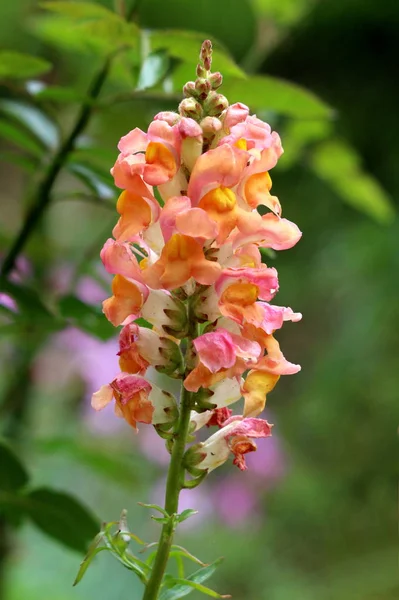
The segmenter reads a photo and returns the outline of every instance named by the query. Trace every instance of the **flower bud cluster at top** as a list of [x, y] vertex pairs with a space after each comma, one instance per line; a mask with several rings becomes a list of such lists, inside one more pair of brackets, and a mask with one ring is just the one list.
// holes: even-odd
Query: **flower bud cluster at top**
[[[204, 474], [226, 461], [231, 453], [239, 469], [246, 469], [244, 454], [257, 449], [254, 439], [271, 435], [271, 424], [257, 416], [263, 411], [267, 396], [282, 375], [296, 373], [301, 367], [286, 360], [274, 335], [285, 321], [299, 321], [301, 314], [270, 303], [279, 289], [277, 270], [262, 263], [260, 248], [283, 250], [295, 246], [302, 234], [294, 223], [282, 217], [280, 201], [270, 192], [272, 184], [269, 173], [283, 152], [279, 135], [240, 103], [229, 106], [227, 99], [216, 91], [222, 83], [221, 73], [211, 73], [212, 44], [206, 40], [201, 49], [196, 82], [187, 82], [178, 113], [162, 112], [156, 115], [145, 133], [136, 127], [121, 139], [118, 146], [120, 153], [111, 171], [117, 187], [123, 189], [116, 206], [119, 219], [100, 254], [106, 270], [114, 275], [111, 297], [103, 302], [104, 314], [116, 327], [121, 325], [119, 357], [121, 374], [93, 395], [92, 406], [98, 410], [114, 400], [116, 413], [136, 429], [138, 423], [153, 424], [161, 435], [168, 437], [176, 428], [181, 407], [171, 394], [159, 388], [149, 377], [148, 368], [152, 367], [171, 377], [181, 379], [191, 404], [191, 435], [204, 426], [215, 426], [220, 429], [203, 442], [193, 445], [186, 453], [184, 465], [192, 475]], [[243, 415], [232, 416], [231, 406], [243, 397], [244, 403]]]

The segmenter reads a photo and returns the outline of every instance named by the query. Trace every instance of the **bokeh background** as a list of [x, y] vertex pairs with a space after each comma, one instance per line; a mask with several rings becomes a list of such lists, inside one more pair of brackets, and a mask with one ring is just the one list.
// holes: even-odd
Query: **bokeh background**
[[[116, 60], [86, 129], [56, 182], [51, 204], [19, 258], [6, 294], [1, 295], [0, 350], [0, 430], [29, 471], [32, 484], [70, 493], [102, 520], [116, 520], [122, 508], [128, 509], [130, 529], [150, 542], [158, 537], [158, 526], [136, 502], [161, 502], [167, 458], [162, 441], [143, 425], [137, 436], [111, 413], [93, 414], [89, 405], [91, 393], [117, 373], [116, 339], [100, 313], [100, 303], [109, 293], [109, 281], [103, 272], [97, 255], [116, 218], [114, 207], [116, 192], [108, 175], [120, 136], [136, 126], [145, 128], [156, 112], [176, 107], [183, 81], [193, 79], [199, 45], [205, 34], [216, 42], [214, 68], [225, 72], [224, 93], [233, 101], [242, 100], [281, 133], [285, 153], [271, 177], [287, 218], [299, 224], [304, 236], [296, 248], [269, 259], [280, 273], [279, 303], [303, 312], [303, 322], [286, 326], [278, 337], [288, 358], [303, 365], [300, 375], [282, 380], [268, 400], [267, 417], [275, 425], [273, 438], [259, 443], [259, 450], [248, 458], [249, 470], [241, 474], [232, 464], [213, 473], [201, 487], [182, 495], [182, 506], [200, 510], [177, 533], [181, 543], [205, 561], [225, 557], [210, 586], [239, 600], [392, 600], [399, 597], [396, 565], [396, 455], [399, 292], [399, 229], [394, 210], [399, 190], [399, 128], [397, 62], [399, 51], [399, 5], [388, 0], [252, 0], [141, 0], [133, 16], [141, 29], [137, 43]], [[117, 26], [98, 25], [96, 18], [49, 11], [33, 0], [0, 2], [0, 46], [51, 62], [52, 68], [12, 75], [0, 66], [1, 256], [5, 256], [22, 223], [31, 191], [60, 138], [71, 128], [90, 81], [121, 34]], [[44, 532], [43, 519], [36, 524], [4, 509], [1, 531], [0, 600], [140, 599], [140, 583], [110, 556], [101, 553], [77, 588], [71, 588], [81, 556]], [[94, 3], [115, 10], [111, 0]]]

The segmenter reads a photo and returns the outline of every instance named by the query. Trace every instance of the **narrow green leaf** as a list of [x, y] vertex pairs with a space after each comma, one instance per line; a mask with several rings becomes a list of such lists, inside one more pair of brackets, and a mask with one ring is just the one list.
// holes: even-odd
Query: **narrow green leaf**
[[[203, 34], [191, 31], [167, 30], [150, 31], [149, 39], [151, 50], [166, 50], [169, 55], [182, 61], [190, 63], [193, 65], [192, 79], [195, 79], [195, 67], [198, 61], [199, 51], [202, 43], [207, 36]], [[213, 57], [212, 68], [232, 77], [245, 78], [245, 74], [223, 48], [217, 43], [213, 43]], [[241, 80], [240, 84], [243, 88]]]
[[31, 93], [35, 98], [37, 100], [45, 102], [46, 101], [58, 103], [74, 103], [81, 102], [85, 99], [85, 95], [77, 90], [73, 88], [64, 86], [58, 86], [54, 85], [45, 87], [37, 92]]
[[88, 549], [87, 553], [84, 558], [80, 565], [80, 567], [74, 582], [72, 586], [76, 586], [82, 579], [95, 556], [100, 552], [104, 550], [108, 551], [110, 550], [108, 547], [104, 546], [99, 547], [100, 542], [102, 541], [104, 536], [103, 532], [99, 532], [96, 536], [90, 545]]
[[178, 545], [172, 545], [171, 550], [172, 550], [171, 555], [178, 555], [181, 557], [187, 558], [189, 560], [203, 567], [210, 566], [196, 557], [183, 547]]
[[48, 61], [30, 55], [12, 51], [0, 51], [0, 79], [25, 79], [38, 76], [43, 74], [50, 70], [52, 66]]
[[86, 552], [88, 543], [98, 532], [99, 524], [90, 511], [75, 498], [68, 494], [54, 491], [47, 488], [38, 488], [23, 496], [25, 510], [36, 526], [48, 535], [68, 547], [79, 552]]
[[274, 112], [280, 115], [285, 115], [305, 119], [327, 119], [333, 117], [333, 111], [329, 106], [310, 91], [294, 83], [268, 76], [253, 76], [246, 80], [245, 85], [238, 79], [226, 79], [221, 89], [222, 93], [228, 98], [230, 103], [239, 101], [249, 105], [253, 109], [263, 109]]
[[311, 159], [311, 166], [316, 174], [333, 188], [343, 201], [360, 211], [365, 213], [379, 222], [384, 224], [392, 221], [395, 213], [391, 199], [379, 183], [362, 169], [360, 156], [345, 141], [336, 139], [324, 143], [317, 147]]
[[[193, 591], [193, 587], [186, 581], [185, 582], [173, 587], [172, 589], [163, 588], [159, 596], [159, 600], [177, 600], [189, 594]], [[223, 558], [219, 558], [211, 564], [196, 571], [186, 579], [197, 584], [201, 584], [212, 576], [220, 564], [223, 560]]]
[[[188, 579], [171, 578], [168, 582], [168, 585], [171, 585], [170, 590], [173, 594], [177, 589], [177, 595], [172, 595], [168, 597], [168, 600], [174, 600], [182, 597], [189, 594], [192, 591], [196, 590], [204, 594], [213, 598], [231, 598], [231, 595], [222, 595], [211, 589], [201, 584], [195, 582]], [[163, 600], [161, 593], [160, 600]]]
[[5, 491], [15, 491], [21, 489], [28, 483], [29, 477], [27, 472], [23, 464], [10, 448], [7, 443], [0, 439], [0, 490]]
[[17, 284], [8, 280], [2, 282], [2, 290], [11, 296], [15, 301], [19, 310], [19, 315], [22, 319], [26, 319], [36, 326], [39, 325], [51, 329], [57, 329], [60, 325], [60, 323], [55, 316], [43, 302], [36, 290], [27, 286], [18, 284]]
[[27, 152], [35, 157], [40, 158], [43, 156], [44, 150], [43, 146], [28, 133], [27, 133], [22, 129], [20, 127], [2, 119], [0, 119], [0, 137], [6, 140], [21, 149]]
[[103, 199], [110, 199], [115, 198], [116, 193], [115, 189], [111, 186], [112, 180], [108, 174], [106, 174], [107, 180], [105, 183], [105, 176], [99, 175], [90, 165], [71, 162], [67, 163], [67, 169], [76, 177], [86, 185], [86, 187]]
[[171, 517], [170, 516], [165, 509], [160, 506], [156, 504], [147, 504], [139, 502], [137, 504], [143, 507], [159, 511], [162, 514], [169, 519]]
[[70, 0], [56, 0], [52, 1], [40, 2], [39, 5], [43, 8], [52, 12], [55, 12], [69, 17], [73, 19], [89, 19], [96, 18], [94, 19], [103, 18], [119, 18], [117, 15], [102, 5], [97, 3], [85, 2], [81, 2]]
[[180, 524], [182, 522], [194, 515], [198, 514], [198, 511], [197, 511], [193, 509], [187, 509], [185, 510], [177, 516], [177, 519]]
[[51, 148], [55, 148], [59, 142], [59, 131], [54, 121], [49, 118], [47, 114], [37, 108], [22, 102], [7, 100], [0, 101], [0, 111], [8, 116], [12, 117], [16, 121], [22, 124], [23, 127], [27, 128], [34, 138], [40, 142], [45, 146]]
[[167, 73], [170, 65], [170, 61], [167, 55], [164, 51], [158, 51], [150, 54], [144, 61], [141, 68], [136, 89], [139, 90], [143, 90], [151, 88], [161, 81]]
[[115, 328], [105, 319], [103, 314], [99, 308], [88, 304], [73, 295], [67, 295], [60, 299], [58, 306], [61, 316], [67, 319], [70, 323], [83, 330], [103, 340], [107, 340], [116, 335]]
[[29, 173], [34, 173], [37, 169], [38, 165], [38, 161], [32, 157], [20, 154], [18, 151], [11, 151], [7, 152], [0, 152], [0, 161], [7, 163], [14, 164], [18, 166], [25, 171]]

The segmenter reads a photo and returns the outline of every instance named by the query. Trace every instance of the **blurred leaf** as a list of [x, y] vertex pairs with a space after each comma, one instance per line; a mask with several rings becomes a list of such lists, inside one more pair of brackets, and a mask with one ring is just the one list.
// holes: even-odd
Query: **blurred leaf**
[[107, 199], [111, 199], [115, 198], [116, 192], [112, 186], [111, 188], [112, 180], [110, 174], [88, 164], [84, 164], [72, 162], [68, 162], [67, 165], [68, 170], [72, 173], [90, 189], [93, 193], [97, 194], [100, 198]]
[[40, 2], [39, 5], [43, 8], [47, 10], [65, 15], [73, 19], [81, 20], [82, 19], [115, 18], [119, 19], [119, 16], [100, 4], [88, 2], [82, 2], [70, 0], [65, 1], [63, 0], [57, 0], [55, 1], [50, 1]]
[[99, 529], [99, 524], [90, 511], [77, 500], [69, 494], [57, 492], [47, 488], [39, 488], [23, 496], [25, 510], [37, 527], [45, 533], [70, 548], [79, 552], [85, 552], [89, 541], [95, 536]]
[[35, 140], [31, 134], [26, 132], [19, 127], [7, 121], [0, 119], [0, 137], [17, 146], [21, 149], [26, 151], [34, 156], [39, 158], [43, 156], [44, 149], [37, 140]]
[[290, 168], [296, 162], [300, 161], [306, 149], [309, 145], [329, 137], [332, 130], [332, 122], [327, 120], [309, 120], [291, 119], [285, 125], [283, 129], [282, 136], [284, 149], [284, 153], [278, 164], [278, 168], [282, 170]]
[[335, 139], [324, 143], [317, 147], [311, 159], [311, 167], [318, 176], [330, 185], [343, 201], [380, 222], [387, 223], [393, 219], [395, 213], [390, 197], [374, 178], [362, 170], [360, 155], [344, 141]]
[[139, 502], [138, 504], [143, 507], [159, 511], [162, 514], [168, 519], [171, 517], [170, 516], [165, 509], [160, 506], [156, 504], [148, 504]]
[[29, 173], [34, 173], [37, 169], [39, 163], [30, 156], [22, 155], [16, 151], [14, 152], [11, 151], [7, 152], [0, 152], [0, 161], [4, 161], [6, 163], [14, 164], [18, 166], [22, 169]]
[[41, 75], [51, 69], [52, 65], [46, 60], [33, 56], [12, 51], [0, 51], [0, 78], [20, 79], [24, 79]]
[[175, 586], [174, 583], [172, 589], [163, 588], [159, 596], [159, 600], [177, 600], [189, 594], [193, 591], [192, 583], [197, 584], [201, 584], [212, 576], [224, 558], [220, 558], [211, 564], [196, 571], [191, 575], [187, 577], [188, 583], [185, 581]]
[[253, 109], [264, 109], [275, 112], [280, 115], [285, 115], [305, 119], [327, 119], [333, 117], [333, 110], [325, 103], [310, 91], [294, 83], [268, 76], [254, 76], [247, 79], [244, 86], [241, 80], [229, 79], [225, 81], [221, 89], [222, 93], [228, 98], [230, 103], [241, 102], [247, 104]]
[[280, 0], [277, 2], [274, 0], [254, 0], [255, 7], [260, 14], [264, 15], [267, 19], [271, 19], [281, 26], [288, 26], [301, 20], [319, 0]]
[[98, 4], [83, 2], [74, 2], [56, 1], [42, 3], [42, 7], [58, 15], [56, 16], [46, 16], [36, 19], [35, 30], [38, 35], [58, 46], [75, 49], [84, 49], [88, 47], [102, 54], [114, 51], [121, 47], [138, 46], [139, 30], [135, 24], [127, 22], [117, 14]]
[[170, 61], [166, 53], [162, 51], [151, 53], [144, 61], [141, 68], [136, 89], [141, 90], [147, 89], [152, 87], [159, 83], [167, 73], [170, 65]]
[[[250, 0], [231, 0], [227, 2], [215, 2], [215, 0], [202, 0], [195, 2], [187, 2], [187, 0], [168, 0], [166, 11], [164, 0], [147, 0], [140, 3], [138, 8], [139, 22], [143, 28], [160, 30], [172, 28], [178, 30], [194, 30], [201, 33], [199, 45], [197, 44], [191, 57], [193, 62], [197, 60], [201, 42], [208, 38], [220, 40], [239, 61], [252, 45], [256, 36], [256, 17]], [[214, 70], [221, 70], [215, 59]], [[184, 51], [180, 58], [184, 59]]]
[[108, 340], [116, 335], [116, 329], [107, 320], [100, 309], [94, 306], [87, 304], [78, 298], [72, 295], [66, 295], [60, 299], [58, 306], [61, 315], [77, 327], [103, 340]]
[[19, 310], [19, 315], [23, 318], [25, 318], [34, 326], [40, 325], [49, 328], [58, 328], [60, 324], [56, 317], [43, 302], [35, 289], [22, 285], [6, 280], [8, 281], [2, 281], [1, 286], [2, 290], [11, 296], [15, 301]]
[[21, 489], [28, 483], [29, 477], [27, 472], [24, 466], [14, 453], [4, 441], [0, 440], [0, 490], [7, 491], [15, 491]]
[[85, 95], [77, 90], [73, 88], [64, 86], [58, 86], [54, 85], [52, 86], [48, 86], [36, 92], [31, 93], [37, 100], [42, 101], [50, 101], [60, 103], [70, 103], [81, 102], [85, 99]]
[[56, 124], [42, 111], [25, 103], [7, 100], [0, 101], [0, 111], [14, 118], [30, 131], [34, 137], [42, 142], [46, 147], [55, 148], [59, 141], [59, 133]]
[[[195, 68], [198, 61], [199, 53], [202, 43], [206, 37], [205, 35], [189, 31], [168, 30], [164, 31], [152, 31], [149, 35], [149, 39], [151, 50], [166, 50], [170, 56], [177, 58], [184, 62], [187, 62], [193, 65], [191, 78], [196, 79]], [[216, 43], [214, 43], [213, 50], [213, 61], [212, 65], [213, 69], [221, 71], [223, 75], [228, 75], [241, 78], [246, 77], [243, 72], [229, 55]], [[242, 86], [242, 80], [239, 85]]]

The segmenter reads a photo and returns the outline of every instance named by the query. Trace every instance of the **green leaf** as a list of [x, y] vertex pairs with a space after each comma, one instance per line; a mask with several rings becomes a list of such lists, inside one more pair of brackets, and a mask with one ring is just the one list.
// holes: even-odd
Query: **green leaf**
[[185, 510], [177, 516], [177, 521], [180, 523], [197, 514], [198, 514], [198, 511], [193, 509], [187, 509]]
[[[237, 60], [241, 60], [252, 46], [256, 37], [256, 16], [253, 9], [252, 0], [230, 0], [226, 1], [204, 0], [197, 2], [189, 2], [185, 0], [168, 0], [166, 5], [164, 0], [146, 0], [138, 4], [138, 17], [141, 27], [145, 29], [156, 30], [174, 29], [183, 31], [194, 30], [201, 33], [201, 42], [209, 37], [212, 41], [216, 39], [223, 43]], [[197, 44], [192, 59], [196, 61], [201, 46]], [[213, 64], [213, 70], [220, 70], [219, 65]]]
[[164, 78], [168, 71], [170, 66], [170, 61], [166, 53], [162, 51], [158, 51], [150, 54], [144, 61], [141, 68], [136, 89], [139, 90], [143, 90], [151, 88], [161, 81]]
[[255, 7], [260, 14], [265, 16], [268, 20], [272, 20], [279, 25], [284, 26], [289, 26], [301, 20], [311, 9], [317, 0], [280, 0], [277, 2], [274, 0], [254, 0]]
[[10, 295], [15, 301], [19, 310], [19, 317], [25, 319], [33, 325], [49, 328], [58, 328], [60, 324], [56, 317], [43, 302], [35, 289], [8, 281], [2, 281], [1, 285], [2, 291]]
[[22, 102], [3, 100], [0, 103], [0, 111], [6, 115], [21, 123], [23, 127], [27, 128], [34, 137], [46, 147], [55, 148], [59, 142], [59, 131], [54, 121], [50, 119], [46, 113], [34, 107]]
[[0, 440], [0, 490], [9, 492], [18, 490], [24, 487], [28, 483], [29, 477], [27, 472], [24, 466], [7, 444], [4, 441]]
[[41, 7], [47, 10], [61, 14], [77, 20], [84, 19], [113, 18], [119, 18], [117, 15], [105, 7], [97, 3], [72, 1], [66, 0], [55, 0], [53, 1], [49, 1], [38, 3]]
[[100, 309], [95, 306], [87, 304], [78, 298], [72, 295], [66, 295], [60, 299], [58, 306], [61, 316], [67, 319], [70, 323], [83, 330], [103, 340], [110, 339], [116, 335], [116, 329], [106, 319]]
[[171, 517], [170, 516], [165, 509], [160, 506], [156, 504], [147, 504], [139, 502], [138, 501], [138, 505], [146, 508], [156, 510], [160, 512], [162, 514], [169, 519]]
[[138, 27], [133, 23], [129, 23], [117, 14], [98, 4], [83, 2], [77, 2], [56, 1], [42, 3], [43, 8], [57, 14], [53, 16], [48, 15], [37, 20], [35, 30], [39, 35], [56, 45], [79, 50], [89, 48], [102, 54], [114, 51], [122, 47], [138, 47], [139, 33]]
[[244, 86], [241, 80], [229, 79], [225, 81], [221, 89], [222, 93], [228, 98], [230, 103], [241, 102], [247, 104], [253, 109], [263, 109], [274, 112], [280, 115], [285, 115], [305, 119], [327, 119], [333, 116], [333, 110], [313, 93], [297, 84], [269, 76], [254, 76], [247, 79]]
[[24, 150], [35, 157], [40, 158], [43, 156], [44, 150], [43, 146], [29, 134], [19, 127], [7, 121], [0, 119], [0, 137], [6, 140], [21, 149]]
[[332, 122], [327, 120], [311, 120], [291, 119], [283, 125], [282, 136], [284, 149], [284, 153], [278, 164], [278, 168], [281, 170], [289, 169], [296, 162], [301, 160], [308, 147], [329, 137], [332, 130]]
[[392, 202], [389, 196], [376, 180], [362, 169], [360, 156], [343, 140], [334, 139], [317, 147], [311, 159], [311, 167], [316, 174], [333, 188], [343, 201], [360, 211], [365, 213], [377, 221], [384, 224], [391, 222], [395, 214]]
[[[168, 585], [173, 586], [169, 591], [174, 592], [177, 588], [178, 592], [178, 595], [168, 597], [168, 600], [180, 598], [188, 594], [192, 591], [196, 590], [208, 596], [215, 598], [231, 598], [231, 595], [222, 595], [211, 589], [201, 584], [194, 582], [187, 579], [170, 578], [172, 579], [168, 579]], [[159, 599], [162, 600], [162, 593]]]
[[85, 99], [85, 95], [77, 90], [73, 88], [64, 86], [58, 86], [54, 85], [52, 86], [48, 86], [36, 92], [30, 92], [31, 94], [36, 100], [46, 102], [46, 101], [51, 102], [67, 104], [72, 103], [80, 103]]
[[116, 192], [112, 185], [112, 179], [108, 173], [105, 174], [100, 171], [100, 175], [93, 169], [92, 165], [69, 162], [67, 165], [68, 170], [81, 181], [86, 185], [86, 187], [103, 199], [111, 199], [115, 198]]
[[48, 61], [30, 55], [12, 51], [0, 51], [0, 79], [25, 79], [38, 76], [50, 70], [52, 66]]
[[103, 550], [110, 551], [110, 548], [103, 546], [99, 547], [100, 542], [102, 541], [104, 536], [103, 532], [99, 532], [96, 536], [90, 545], [86, 555], [80, 565], [80, 567], [76, 577], [72, 586], [76, 586], [82, 579], [95, 556]]
[[32, 157], [20, 154], [18, 151], [11, 151], [7, 152], [0, 152], [0, 161], [4, 161], [6, 163], [14, 164], [18, 166], [25, 171], [31, 174], [37, 171], [38, 165], [38, 161]]
[[69, 494], [58, 492], [45, 488], [39, 488], [23, 496], [23, 506], [26, 512], [38, 528], [51, 537], [68, 547], [79, 552], [85, 552], [89, 541], [95, 536], [99, 529], [99, 524], [90, 511], [77, 500]]
[[[219, 558], [211, 564], [196, 571], [185, 580], [171, 589], [163, 588], [159, 596], [159, 600], [177, 600], [189, 594], [193, 591], [192, 583], [199, 585], [201, 584], [212, 576], [220, 564], [223, 560], [223, 558]], [[190, 583], [186, 583], [188, 579]]]
[[[206, 37], [202, 34], [190, 31], [167, 30], [163, 31], [152, 31], [149, 35], [149, 39], [151, 50], [166, 50], [169, 55], [182, 61], [187, 62], [193, 65], [191, 78], [195, 79], [196, 75], [195, 70], [201, 45]], [[214, 43], [212, 67], [214, 71], [221, 71], [223, 75], [228, 75], [240, 78], [245, 78], [245, 74], [228, 54], [228, 53], [221, 48], [220, 44]], [[240, 85], [244, 87], [241, 80]]]

